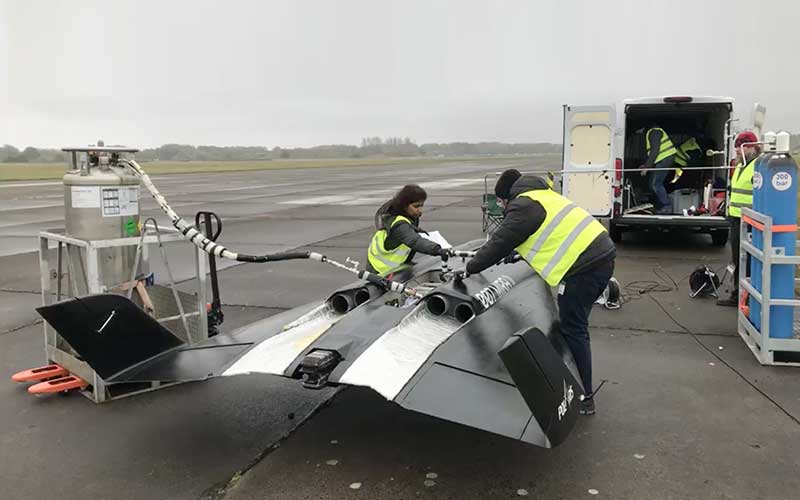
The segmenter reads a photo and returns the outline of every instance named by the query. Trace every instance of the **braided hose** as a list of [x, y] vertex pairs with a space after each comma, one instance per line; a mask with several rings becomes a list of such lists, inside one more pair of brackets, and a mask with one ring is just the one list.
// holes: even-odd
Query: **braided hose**
[[222, 245], [210, 240], [193, 225], [182, 218], [172, 209], [153, 183], [149, 176], [136, 161], [129, 159], [121, 159], [120, 163], [127, 165], [141, 180], [161, 209], [169, 218], [176, 229], [187, 239], [203, 251], [211, 255], [241, 262], [260, 263], [299, 259], [309, 259], [329, 264], [357, 275], [361, 279], [374, 283], [388, 290], [406, 294], [410, 296], [418, 297], [417, 292], [401, 283], [390, 280], [364, 270], [360, 270], [350, 267], [329, 259], [323, 255], [315, 252], [288, 252], [260, 255], [251, 255], [234, 252]]
[[164, 213], [168, 216], [174, 227], [190, 241], [206, 253], [219, 257], [242, 262], [260, 263], [278, 261], [298, 259], [310, 259], [322, 262], [325, 259], [323, 255], [313, 252], [288, 252], [260, 255], [251, 255], [234, 252], [222, 245], [210, 240], [193, 225], [182, 218], [172, 209], [153, 183], [149, 176], [138, 163], [131, 159], [126, 159], [119, 161], [130, 167], [141, 179], [143, 183]]
[[380, 286], [387, 290], [405, 294], [411, 297], [421, 298], [421, 295], [417, 293], [414, 289], [406, 286], [405, 284], [384, 278], [376, 274], [363, 270], [359, 270], [354, 267], [350, 267], [323, 256], [322, 262], [327, 263], [333, 266], [347, 271], [356, 274], [359, 278]]

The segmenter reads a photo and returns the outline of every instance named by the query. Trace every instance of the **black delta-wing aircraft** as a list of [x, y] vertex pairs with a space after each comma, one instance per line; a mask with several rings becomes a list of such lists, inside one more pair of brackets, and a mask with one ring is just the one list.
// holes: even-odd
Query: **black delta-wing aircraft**
[[[287, 377], [311, 389], [332, 385], [366, 386], [407, 409], [544, 447], [553, 447], [564, 441], [575, 424], [583, 391], [574, 361], [559, 332], [555, 304], [550, 287], [523, 261], [496, 266], [460, 281], [443, 272], [443, 263], [434, 257], [418, 256], [420, 262], [402, 273], [405, 284], [418, 292], [416, 298], [385, 290], [364, 280], [338, 290], [324, 301], [298, 307], [189, 347], [127, 298], [119, 295], [96, 295], [66, 301], [37, 309], [42, 315], [107, 384], [203, 380], [208, 378], [258, 374]], [[476, 250], [484, 241], [480, 239], [457, 247], [465, 251]]]

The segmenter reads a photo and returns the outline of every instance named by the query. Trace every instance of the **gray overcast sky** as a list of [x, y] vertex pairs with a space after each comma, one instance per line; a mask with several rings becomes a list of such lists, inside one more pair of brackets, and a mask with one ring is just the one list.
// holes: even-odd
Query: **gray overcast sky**
[[497, 140], [520, 142], [561, 141], [561, 104], [613, 103], [628, 97], [670, 94], [723, 95], [736, 97], [740, 115], [749, 120], [754, 99], [768, 105], [767, 128], [800, 130], [800, 56], [800, 1], [770, 1], [768, 11], [753, 1], [660, 0], [546, 1], [323, 1], [130, 1], [48, 1], [0, 0], [0, 143], [54, 147], [92, 142], [98, 138], [141, 147], [171, 142], [225, 145], [302, 146], [336, 143], [357, 144], [363, 136], [410, 136], [418, 142]]

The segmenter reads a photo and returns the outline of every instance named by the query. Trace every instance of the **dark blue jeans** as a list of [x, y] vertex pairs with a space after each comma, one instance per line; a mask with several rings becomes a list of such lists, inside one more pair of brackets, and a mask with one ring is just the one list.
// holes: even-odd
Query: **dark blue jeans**
[[603, 292], [613, 274], [614, 266], [613, 259], [587, 270], [579, 274], [567, 277], [563, 282], [565, 286], [563, 293], [558, 295], [560, 330], [572, 354], [577, 366], [585, 392], [590, 395], [593, 391], [592, 376], [592, 365], [590, 341], [588, 326], [590, 312], [595, 301]]
[[653, 166], [657, 170], [650, 171], [649, 186], [655, 195], [659, 205], [656, 209], [667, 211], [672, 209], [672, 204], [671, 200], [667, 194], [665, 186], [665, 181], [670, 172], [674, 162], [674, 155], [664, 159]]

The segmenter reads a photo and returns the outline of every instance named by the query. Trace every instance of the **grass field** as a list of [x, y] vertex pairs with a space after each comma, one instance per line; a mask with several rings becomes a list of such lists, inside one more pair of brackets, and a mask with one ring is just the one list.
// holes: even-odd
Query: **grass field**
[[[296, 160], [246, 161], [218, 161], [164, 162], [141, 163], [148, 174], [170, 174], [283, 169], [364, 166], [406, 165], [486, 161], [522, 161], [533, 158], [558, 158], [558, 153], [538, 156], [513, 156], [430, 158], [379, 158], [357, 159]], [[9, 163], [11, 164], [0, 164], [0, 181], [60, 179], [67, 169], [66, 164]]]

